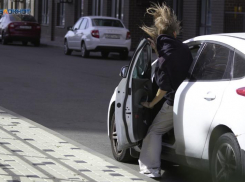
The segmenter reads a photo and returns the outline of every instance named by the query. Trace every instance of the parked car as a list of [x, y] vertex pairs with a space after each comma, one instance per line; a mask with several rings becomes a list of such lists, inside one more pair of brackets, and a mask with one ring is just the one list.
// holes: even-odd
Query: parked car
[[[245, 33], [238, 33], [234, 34], [222, 34], [201, 36], [185, 41], [192, 53], [194, 60], [190, 70], [188, 78], [180, 85], [176, 93], [174, 104], [174, 129], [163, 136], [162, 149], [162, 159], [203, 170], [207, 170], [211, 172], [213, 182], [228, 181], [236, 182], [238, 177], [241, 181], [245, 181], [245, 114], [244, 110], [245, 100]], [[150, 43], [146, 40], [142, 40], [137, 49], [133, 57], [129, 66], [124, 66], [121, 70], [120, 74], [122, 79], [118, 86], [114, 92], [109, 105], [107, 125], [112, 148], [113, 155], [117, 161], [128, 161], [131, 156], [138, 157], [142, 141], [152, 120], [159, 109], [158, 106], [151, 110], [143, 107], [140, 103], [144, 101], [151, 101], [156, 92], [154, 80], [153, 78], [155, 65], [157, 60], [151, 63], [151, 50]]]
[[64, 38], [64, 52], [66, 55], [70, 55], [74, 49], [76, 51], [81, 51], [82, 57], [88, 57], [90, 52], [100, 52], [104, 58], [107, 58], [110, 52], [116, 52], [120, 53], [120, 57], [123, 59], [127, 59], [131, 44], [131, 38], [129, 30], [125, 28], [124, 24], [119, 19], [110, 17], [96, 16], [87, 16], [79, 19], [73, 27], [68, 27], [68, 31]]
[[41, 30], [41, 26], [36, 21], [34, 17], [30, 15], [24, 15], [4, 14], [0, 20], [0, 38], [2, 42], [3, 46], [13, 41], [22, 41], [23, 46], [28, 44], [28, 42], [32, 42], [35, 46], [39, 46], [40, 44]]

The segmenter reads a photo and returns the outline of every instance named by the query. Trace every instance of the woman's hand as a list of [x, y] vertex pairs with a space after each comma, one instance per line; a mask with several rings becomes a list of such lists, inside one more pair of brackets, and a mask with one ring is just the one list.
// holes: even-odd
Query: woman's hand
[[148, 38], [149, 42], [150, 40], [151, 46], [155, 51], [156, 47], [156, 44], [155, 43], [152, 39]]
[[142, 105], [147, 108], [152, 108], [153, 106], [151, 102], [141, 102], [141, 106]]

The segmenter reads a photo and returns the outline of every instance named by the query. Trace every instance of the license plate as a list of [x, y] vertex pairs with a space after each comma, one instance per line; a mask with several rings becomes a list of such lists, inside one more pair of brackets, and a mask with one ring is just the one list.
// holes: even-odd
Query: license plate
[[31, 29], [33, 27], [29, 26], [20, 26], [21, 29]]
[[105, 37], [109, 39], [120, 39], [120, 35], [116, 34], [105, 34]]

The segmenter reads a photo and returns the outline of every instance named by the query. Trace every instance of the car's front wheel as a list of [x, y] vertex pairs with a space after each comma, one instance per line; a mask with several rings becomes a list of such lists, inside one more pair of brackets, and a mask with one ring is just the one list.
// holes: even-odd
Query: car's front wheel
[[82, 42], [81, 49], [81, 55], [83, 58], [87, 58], [89, 55], [89, 51], [88, 51], [84, 42]]
[[212, 178], [213, 182], [235, 182], [244, 181], [243, 176], [243, 172], [245, 164], [245, 161], [241, 159], [243, 158], [242, 153], [240, 147], [236, 138], [233, 133], [227, 133], [220, 136], [216, 143], [212, 154], [211, 163], [211, 170]]
[[66, 39], [65, 41], [64, 46], [64, 54], [67, 55], [71, 55], [72, 51], [73, 50], [69, 49], [68, 43]]
[[130, 155], [130, 151], [129, 149], [123, 150], [118, 150], [117, 148], [118, 144], [118, 140], [116, 127], [115, 118], [115, 112], [112, 117], [110, 129], [110, 136], [112, 152], [115, 159], [120, 162], [128, 162], [132, 160], [133, 159]]

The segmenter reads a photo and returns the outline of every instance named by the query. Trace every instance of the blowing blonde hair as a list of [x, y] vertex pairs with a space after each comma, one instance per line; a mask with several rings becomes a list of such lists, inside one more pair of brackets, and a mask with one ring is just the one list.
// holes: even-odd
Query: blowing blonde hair
[[150, 7], [146, 10], [146, 13], [153, 16], [154, 20], [154, 24], [150, 27], [144, 25], [141, 27], [140, 28], [145, 32], [155, 41], [157, 37], [161, 34], [165, 34], [173, 36], [173, 33], [176, 32], [177, 36], [179, 33], [181, 28], [180, 25], [180, 21], [177, 20], [177, 16], [175, 15], [173, 10], [164, 3], [163, 3], [161, 7], [159, 4], [152, 3]]

